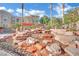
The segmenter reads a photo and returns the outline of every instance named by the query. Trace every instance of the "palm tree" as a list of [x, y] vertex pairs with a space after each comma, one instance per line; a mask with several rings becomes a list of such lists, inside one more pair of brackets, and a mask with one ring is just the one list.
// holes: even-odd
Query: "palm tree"
[[50, 19], [52, 19], [52, 3], [50, 3]]
[[64, 23], [64, 3], [62, 3], [62, 26]]
[[[49, 6], [50, 10], [50, 19], [52, 25], [52, 3], [50, 3], [50, 8]], [[53, 24], [54, 26], [54, 21]]]

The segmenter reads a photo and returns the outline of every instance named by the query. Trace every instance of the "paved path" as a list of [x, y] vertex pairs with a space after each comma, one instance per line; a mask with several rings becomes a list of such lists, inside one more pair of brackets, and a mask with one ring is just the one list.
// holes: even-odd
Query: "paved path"
[[[74, 41], [77, 41], [75, 40], [79, 41], [79, 36], [71, 35], [63, 35], [56, 33], [54, 34], [57, 36], [56, 40], [64, 44], [65, 45], [69, 45], [73, 42], [74, 44]], [[65, 52], [72, 56], [79, 56], [79, 48], [70, 47], [66, 47], [65, 49], [64, 47]]]
[[79, 56], [79, 48], [74, 48], [69, 47], [65, 48], [65, 50], [69, 55], [74, 56]]
[[21, 54], [20, 54], [16, 52], [15, 52], [14, 48], [11, 48], [13, 47], [9, 44], [5, 42], [0, 42], [0, 56], [21, 56]]
[[54, 33], [56, 37], [56, 40], [66, 45], [70, 44], [72, 41], [79, 40], [79, 37], [78, 37], [74, 35], [67, 35], [56, 33]]

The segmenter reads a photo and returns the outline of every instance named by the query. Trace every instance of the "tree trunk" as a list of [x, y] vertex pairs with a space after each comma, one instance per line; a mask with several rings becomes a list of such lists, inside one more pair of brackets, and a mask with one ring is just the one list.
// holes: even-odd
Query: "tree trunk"
[[62, 26], [64, 23], [64, 3], [62, 3]]

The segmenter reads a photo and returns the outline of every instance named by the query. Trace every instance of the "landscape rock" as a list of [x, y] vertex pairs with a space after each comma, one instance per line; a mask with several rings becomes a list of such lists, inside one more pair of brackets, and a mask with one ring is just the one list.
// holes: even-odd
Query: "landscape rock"
[[41, 56], [41, 55], [40, 51], [35, 51], [37, 52], [32, 53], [32, 56]]
[[34, 38], [30, 37], [29, 37], [24, 41], [29, 45], [36, 43], [38, 40]]
[[49, 54], [49, 53], [45, 48], [40, 51], [40, 52], [42, 56], [48, 56]]
[[58, 45], [60, 44], [54, 43], [52, 44], [51, 45], [46, 47], [47, 50], [52, 53], [56, 55], [62, 54], [61, 53], [61, 47]]

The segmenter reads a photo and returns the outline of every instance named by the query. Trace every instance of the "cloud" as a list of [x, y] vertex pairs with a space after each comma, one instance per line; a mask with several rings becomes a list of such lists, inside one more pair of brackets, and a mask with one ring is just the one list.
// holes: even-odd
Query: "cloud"
[[[22, 15], [27, 16], [32, 15], [36, 15], [41, 17], [45, 15], [45, 11], [41, 10], [32, 10], [34, 9], [29, 10], [23, 9], [24, 10], [24, 14]], [[16, 14], [17, 16], [21, 16], [22, 14], [22, 9], [18, 8], [16, 10]]]
[[41, 17], [45, 15], [45, 11], [41, 10], [31, 10], [30, 9], [29, 14], [33, 15], [37, 15]]
[[14, 11], [13, 9], [8, 9], [7, 11], [11, 13], [15, 12]]
[[[57, 13], [58, 14], [53, 16], [57, 17], [60, 17], [61, 19], [62, 15], [62, 4], [57, 4], [59, 5], [54, 8], [54, 9]], [[66, 14], [68, 10], [71, 10], [72, 9], [76, 7], [73, 7], [67, 4], [65, 4], [64, 13]]]
[[[21, 13], [22, 13], [22, 9], [18, 8], [17, 7], [16, 12]], [[23, 9], [24, 13], [29, 12], [25, 9]]]
[[0, 10], [6, 10], [6, 8], [4, 7], [0, 7]]
[[[21, 16], [22, 15], [22, 9], [21, 8], [17, 8], [16, 11], [16, 16]], [[24, 16], [28, 16], [29, 15], [27, 10], [25, 9], [23, 9], [24, 12], [23, 13]]]
[[0, 10], [4, 10], [8, 12], [13, 13], [14, 11], [14, 10], [9, 8], [8, 10], [6, 7], [0, 7]]

